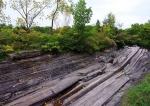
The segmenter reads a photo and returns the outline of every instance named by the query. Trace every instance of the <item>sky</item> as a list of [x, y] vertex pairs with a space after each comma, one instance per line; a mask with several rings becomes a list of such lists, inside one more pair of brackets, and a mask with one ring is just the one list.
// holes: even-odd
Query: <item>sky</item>
[[123, 24], [123, 27], [128, 27], [132, 24], [137, 23], [143, 23], [150, 19], [150, 0], [87, 0], [87, 5], [91, 7], [92, 7], [93, 12], [93, 16], [91, 22], [92, 23], [93, 23], [98, 19], [102, 20], [101, 21], [106, 17], [108, 13], [112, 12], [116, 17], [117, 24]]
[[[87, 6], [87, 7], [91, 7], [93, 12], [93, 16], [92, 16], [90, 24], [95, 24], [98, 19], [102, 22], [107, 15], [107, 14], [111, 12], [115, 15], [116, 19], [116, 25], [118, 24], [122, 24], [124, 29], [125, 28], [130, 27], [131, 24], [138, 23], [143, 23], [147, 22], [150, 18], [150, 0], [86, 0]], [[19, 18], [19, 14], [10, 8], [7, 8], [6, 13], [11, 16], [11, 22], [14, 26], [15, 25], [16, 19], [18, 16]], [[51, 21], [46, 19], [36, 19], [36, 24], [42, 26], [49, 26], [51, 25]], [[55, 26], [59, 26], [58, 27], [66, 24], [66, 22], [64, 22], [65, 18], [65, 17], [62, 16], [64, 15], [60, 15], [59, 19], [55, 22]], [[78, 0], [73, 0], [76, 2], [78, 2]], [[46, 12], [49, 10], [45, 10]], [[72, 23], [71, 21], [70, 24]]]

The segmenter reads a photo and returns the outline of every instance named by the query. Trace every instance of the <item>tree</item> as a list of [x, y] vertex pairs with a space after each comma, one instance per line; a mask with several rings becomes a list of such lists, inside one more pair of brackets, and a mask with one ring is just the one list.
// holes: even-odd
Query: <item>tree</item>
[[0, 21], [2, 21], [2, 14], [3, 2], [4, 1], [0, 0]]
[[57, 12], [58, 12], [60, 0], [56, 0], [56, 8], [53, 12], [52, 15], [51, 28], [51, 33], [53, 31], [54, 21], [54, 20], [56, 17]]
[[0, 12], [3, 6], [3, 2], [4, 1], [0, 0]]
[[21, 17], [25, 24], [26, 29], [30, 29], [34, 22], [34, 21], [37, 17], [38, 16], [42, 13], [42, 12], [48, 5], [48, 0], [44, 0], [40, 2], [39, 2], [35, 0], [13, 0], [11, 6], [11, 7], [19, 13]]
[[50, 28], [51, 31], [49, 32], [53, 33], [54, 22], [57, 18], [60, 12], [62, 13], [66, 13], [64, 14], [69, 16], [71, 13], [71, 6], [68, 5], [73, 1], [67, 0], [53, 0], [54, 1], [51, 1], [52, 6], [53, 7], [49, 6], [54, 9], [53, 10], [49, 16], [48, 17], [50, 20], [51, 18], [51, 30]]
[[99, 33], [100, 31], [100, 27], [101, 29], [100, 22], [98, 19], [96, 23], [96, 28]]
[[90, 22], [91, 16], [92, 16], [92, 12], [91, 8], [87, 8], [86, 5], [86, 4], [85, 0], [79, 0], [79, 1], [75, 6], [73, 10], [74, 25], [74, 26], [76, 30], [79, 34], [83, 34], [83, 33], [85, 29], [85, 25]]
[[142, 29], [141, 34], [143, 37], [141, 38], [149, 40], [149, 45], [150, 43], [150, 23], [145, 23], [143, 26], [143, 31]]
[[106, 35], [112, 38], [114, 35], [117, 35], [117, 27], [115, 27], [115, 16], [111, 13], [110, 12], [104, 20], [103, 23], [103, 29], [102, 27], [103, 31], [103, 33], [104, 31]]
[[5, 6], [4, 2], [1, 0], [0, 1], [0, 23], [5, 23], [7, 17], [5, 15], [3, 11], [3, 10]]
[[115, 16], [111, 13], [110, 13], [106, 16], [108, 17], [104, 19], [103, 24], [104, 25], [110, 26], [112, 28], [116, 27], [115, 26]]
[[132, 24], [130, 29], [129, 30], [129, 34], [133, 35], [137, 35], [135, 34], [140, 35], [141, 33], [141, 32], [143, 29], [142, 25], [141, 25], [137, 23], [133, 24]]

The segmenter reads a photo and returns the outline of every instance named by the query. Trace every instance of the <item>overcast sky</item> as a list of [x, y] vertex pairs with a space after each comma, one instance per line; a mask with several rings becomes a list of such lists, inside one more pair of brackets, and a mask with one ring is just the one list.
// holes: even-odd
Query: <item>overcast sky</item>
[[115, 14], [117, 22], [119, 23], [123, 23], [124, 27], [127, 27], [134, 23], [143, 23], [147, 21], [149, 18], [150, 20], [150, 0], [87, 0], [88, 7], [89, 6], [91, 6], [93, 11], [93, 15], [91, 23], [93, 23], [98, 19], [100, 19], [102, 21], [109, 12], [113, 12], [111, 13]]
[[[150, 19], [150, 0], [86, 0], [87, 4], [87, 6], [92, 8], [93, 12], [93, 17], [92, 15], [91, 23], [89, 24], [94, 24], [98, 18], [102, 23], [102, 21], [106, 16], [108, 13], [112, 12], [116, 17], [117, 23], [119, 23], [123, 24], [123, 27], [129, 27], [131, 24], [136, 23], [143, 23]], [[15, 20], [19, 15], [15, 12], [10, 9], [7, 9], [7, 14], [9, 14], [10, 15], [12, 19], [12, 23], [15, 24]], [[50, 26], [50, 20], [43, 19], [43, 20], [38, 21], [38, 25], [45, 26]], [[63, 19], [61, 15], [61, 21], [59, 20], [56, 22], [60, 27], [63, 23]], [[76, 2], [79, 0], [73, 0]]]

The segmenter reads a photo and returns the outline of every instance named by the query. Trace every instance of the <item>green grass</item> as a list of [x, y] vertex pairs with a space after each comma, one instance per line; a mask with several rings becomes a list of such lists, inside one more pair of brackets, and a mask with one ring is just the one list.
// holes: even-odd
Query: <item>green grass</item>
[[143, 80], [138, 84], [128, 89], [128, 90], [124, 95], [122, 99], [121, 106], [150, 106], [150, 74], [147, 74]]

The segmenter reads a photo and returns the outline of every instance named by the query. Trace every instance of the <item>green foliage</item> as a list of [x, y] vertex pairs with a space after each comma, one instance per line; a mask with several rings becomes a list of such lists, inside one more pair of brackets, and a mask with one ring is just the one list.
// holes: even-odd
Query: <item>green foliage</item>
[[113, 40], [112, 40], [104, 35], [103, 33], [98, 33], [96, 34], [92, 34], [85, 39], [85, 47], [84, 51], [85, 49], [88, 53], [92, 53], [100, 51], [110, 47], [113, 47], [114, 45], [114, 44]]
[[143, 79], [145, 80], [143, 80], [137, 85], [132, 87], [127, 91], [123, 97], [122, 102], [122, 106], [149, 106], [150, 104], [150, 74], [149, 74]]
[[48, 52], [54, 54], [60, 53], [61, 52], [59, 42], [50, 42], [52, 43], [48, 43], [46, 44], [41, 46], [41, 50], [46, 53]]
[[86, 5], [86, 4], [85, 0], [79, 0], [79, 1], [75, 6], [74, 10], [73, 11], [74, 25], [75, 28], [78, 33], [82, 35], [84, 33], [85, 27], [86, 24], [89, 23], [92, 15], [92, 11], [91, 8], [87, 8]]
[[27, 32], [25, 28], [23, 27], [19, 28], [21, 27], [17, 27], [13, 29], [13, 33], [16, 34], [21, 35], [19, 36], [27, 34]]
[[104, 25], [112, 27], [111, 28], [115, 27], [115, 15], [111, 13], [110, 13], [106, 16], [108, 17], [104, 19], [103, 24]]
[[36, 27], [32, 27], [32, 31], [33, 30], [43, 33], [49, 34], [50, 32], [50, 27], [46, 27], [34, 26]]
[[142, 27], [141, 34], [140, 34], [143, 39], [149, 39], [150, 41], [150, 23], [145, 23]]
[[107, 36], [111, 38], [113, 38], [115, 35], [116, 37], [117, 31], [118, 30], [115, 26], [115, 21], [116, 23], [115, 16], [115, 15], [111, 13], [109, 13], [105, 19], [104, 18], [102, 30], [106, 35]]
[[10, 24], [8, 25], [4, 24], [0, 24], [0, 29], [12, 29], [14, 27]]
[[104, 33], [100, 32], [97, 32], [97, 30], [95, 26], [86, 26], [82, 35], [76, 32], [73, 28], [65, 26], [66, 27], [59, 28], [55, 30], [52, 36], [49, 35], [45, 33], [41, 33], [42, 31], [39, 32], [34, 30], [34, 28], [29, 32], [28, 32], [23, 28], [18, 27], [11, 29], [5, 28], [4, 27], [0, 33], [0, 43], [2, 47], [2, 51], [7, 54], [8, 53], [15, 52], [23, 50], [40, 50], [44, 52], [47, 52], [55, 54], [58, 53], [64, 52], [68, 52], [73, 51], [71, 52], [76, 52], [93, 53], [104, 49], [108, 47], [111, 47], [114, 43], [114, 41], [107, 37]]
[[66, 26], [59, 28], [58, 28], [53, 31], [53, 35], [49, 35], [49, 28], [47, 27], [34, 27], [30, 30], [28, 30], [24, 27], [17, 27], [13, 28], [12, 25], [8, 25], [2, 24], [0, 26], [1, 30], [0, 31], [0, 54], [1, 58], [5, 57], [9, 53], [16, 52], [24, 50], [40, 50], [47, 53], [58, 54], [56, 53], [69, 52], [90, 53], [92, 53], [100, 51], [110, 47], [116, 47], [116, 43], [118, 47], [122, 47], [126, 45], [132, 46], [133, 45], [138, 45], [142, 47], [149, 48], [150, 42], [150, 23], [132, 25], [132, 27], [128, 29], [124, 30], [121, 29], [121, 30], [115, 27], [115, 17], [113, 14], [109, 14], [107, 19], [105, 21], [103, 26], [101, 26], [99, 21], [98, 20], [95, 26], [87, 25], [85, 24], [90, 21], [91, 15], [92, 13], [90, 8], [86, 9], [86, 4], [84, 0], [80, 0], [78, 4], [75, 6], [74, 11], [74, 17], [75, 19], [74, 24], [75, 24], [73, 28]]
[[77, 37], [78, 37], [76, 32], [75, 34], [73, 30], [71, 30], [69, 31], [62, 36], [61, 36], [59, 40], [60, 44], [61, 47], [63, 51], [75, 51], [75, 49], [78, 48], [76, 47], [80, 45], [75, 45], [79, 42]]
[[103, 34], [105, 33], [97, 33], [97, 31], [95, 27], [91, 26], [86, 26], [85, 31], [82, 35], [82, 36], [77, 33], [76, 34], [73, 30], [69, 30], [71, 31], [65, 34], [65, 35], [61, 37], [60, 42], [60, 43], [62, 50], [68, 51], [79, 52], [79, 53], [83, 52], [87, 53], [91, 53], [102, 50], [109, 47], [112, 47], [113, 43], [114, 44], [113, 40], [110, 39]]
[[51, 36], [45, 37], [47, 36], [43, 37], [43, 39], [41, 45], [41, 50], [46, 53], [48, 52], [54, 54], [60, 53], [61, 52], [61, 48], [59, 42], [60, 36], [58, 35], [53, 35], [55, 36]]
[[14, 50], [12, 46], [8, 45], [5, 45], [2, 47], [4, 52], [6, 53], [10, 53], [14, 52]]
[[128, 36], [127, 35], [125, 39], [128, 39], [128, 42], [127, 40], [125, 41], [127, 45], [128, 44], [134, 45], [132, 44], [137, 45], [138, 45], [145, 48], [150, 48], [149, 44], [150, 46], [150, 23], [146, 23], [144, 24], [134, 24], [130, 27], [132, 28], [127, 29], [126, 32]]
[[133, 35], [140, 35], [142, 30], [142, 26], [140, 24], [136, 23], [136, 24], [131, 25], [131, 28], [127, 29], [128, 34]]
[[54, 34], [58, 34], [63, 35], [66, 33], [68, 33], [71, 29], [72, 31], [72, 28], [68, 26], [63, 26], [65, 27], [61, 27], [54, 30]]
[[48, 35], [38, 32], [35, 31], [27, 32], [25, 30], [21, 29], [13, 28], [15, 29], [8, 29], [4, 28], [0, 33], [0, 45], [4, 47], [3, 49], [6, 49], [7, 45], [11, 46], [14, 50], [14, 51], [23, 50], [27, 50], [40, 49], [40, 45], [44, 44], [48, 42], [48, 40], [45, 40], [47, 36]]
[[14, 40], [13, 41], [14, 37], [11, 29], [2, 29], [2, 31], [0, 31], [0, 43], [1, 47], [3, 45], [8, 45], [12, 44]]

